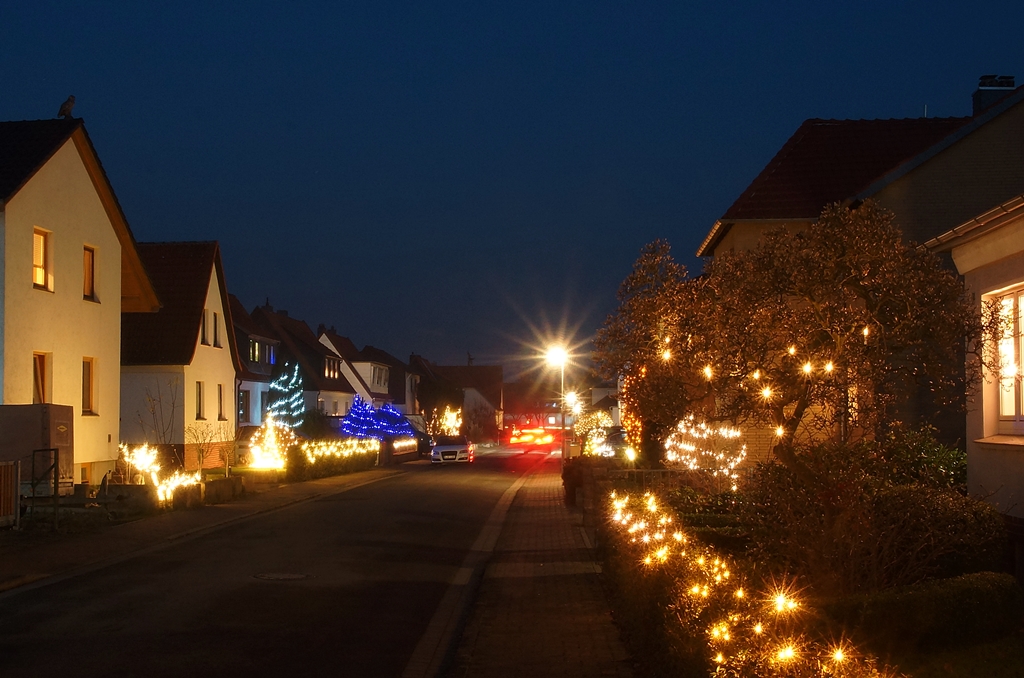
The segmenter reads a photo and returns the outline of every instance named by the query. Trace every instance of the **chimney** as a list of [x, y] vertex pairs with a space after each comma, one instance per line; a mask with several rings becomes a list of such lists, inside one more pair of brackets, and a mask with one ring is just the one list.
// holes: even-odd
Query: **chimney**
[[979, 79], [978, 89], [972, 95], [973, 109], [973, 115], [977, 116], [1000, 101], [1015, 89], [1015, 76], [982, 75]]

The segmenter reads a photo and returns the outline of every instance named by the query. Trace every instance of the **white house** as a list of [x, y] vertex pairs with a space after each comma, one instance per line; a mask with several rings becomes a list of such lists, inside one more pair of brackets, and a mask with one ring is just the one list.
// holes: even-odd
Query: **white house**
[[391, 371], [389, 365], [382, 361], [369, 360], [360, 352], [349, 338], [339, 335], [333, 326], [328, 330], [321, 324], [317, 331], [319, 341], [341, 359], [340, 365], [343, 375], [363, 401], [369, 403], [378, 408], [385, 404], [394, 402], [389, 388]]
[[115, 467], [118, 451], [120, 400], [120, 336], [122, 311], [146, 316], [158, 310], [159, 300], [141, 262], [129, 227], [81, 119], [0, 122], [0, 228], [3, 250], [0, 284], [0, 400], [4, 404], [29, 404], [37, 402], [74, 406], [75, 481], [89, 483]]
[[950, 252], [968, 290], [974, 294], [979, 307], [989, 302], [995, 303], [1005, 328], [997, 346], [1000, 368], [998, 372], [985, 374], [977, 396], [967, 412], [968, 489], [974, 495], [984, 498], [1005, 514], [1024, 520], [1024, 385], [1022, 381], [1024, 362], [1024, 194], [1010, 200], [928, 241], [925, 246], [936, 252]]
[[139, 243], [139, 253], [165, 306], [156, 314], [125, 313], [122, 317], [121, 436], [125, 442], [158, 444], [187, 469], [199, 468], [200, 457], [204, 468], [223, 466], [233, 447], [237, 425], [236, 382], [237, 351], [218, 243], [214, 242]]

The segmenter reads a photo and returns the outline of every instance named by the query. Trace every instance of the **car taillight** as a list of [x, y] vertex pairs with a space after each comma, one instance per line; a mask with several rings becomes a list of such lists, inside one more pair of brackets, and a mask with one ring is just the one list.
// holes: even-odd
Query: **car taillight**
[[471, 444], [468, 447], [468, 458], [471, 463], [474, 459], [475, 455], [475, 445]]

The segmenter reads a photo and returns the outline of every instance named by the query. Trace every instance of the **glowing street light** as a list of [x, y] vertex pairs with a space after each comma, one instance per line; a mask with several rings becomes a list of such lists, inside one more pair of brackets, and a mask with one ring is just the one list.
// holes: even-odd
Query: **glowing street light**
[[565, 376], [565, 366], [568, 360], [568, 353], [564, 347], [560, 346], [554, 346], [549, 348], [545, 356], [548, 364], [559, 368], [560, 372], [560, 402], [561, 424], [561, 449], [562, 465], [564, 465], [566, 456], [567, 443], [565, 435], [566, 431], [565, 420], [566, 398], [564, 374]]

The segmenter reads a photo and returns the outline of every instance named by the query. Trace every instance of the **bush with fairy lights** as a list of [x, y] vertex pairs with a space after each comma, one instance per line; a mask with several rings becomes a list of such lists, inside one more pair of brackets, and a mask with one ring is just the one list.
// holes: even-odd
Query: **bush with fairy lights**
[[[870, 662], [854, 671], [845, 649], [834, 662], [826, 644], [808, 644], [824, 614], [791, 626], [772, 623], [773, 632], [754, 633], [754, 611], [727, 605], [702, 583], [710, 577], [721, 587], [728, 576], [706, 570], [706, 563], [735, 558], [729, 573], [750, 572], [744, 591], [760, 591], [754, 600], [770, 600], [771, 581], [790, 581], [810, 601], [863, 601], [845, 620], [869, 618], [875, 596], [969, 578], [998, 566], [1004, 536], [1000, 518], [990, 507], [965, 495], [963, 454], [936, 442], [957, 438], [965, 396], [983, 369], [998, 370], [997, 357], [983, 348], [999, 335], [998, 317], [977, 311], [976, 303], [936, 257], [903, 240], [891, 214], [869, 202], [854, 209], [829, 205], [815, 222], [797, 233], [781, 229], [763, 235], [757, 248], [713, 258], [699, 277], [690, 278], [663, 240], [648, 245], [620, 289], [619, 306], [597, 335], [594, 358], [602, 377], [619, 379], [622, 425], [640, 452], [639, 466], [680, 469], [679, 479], [709, 474], [728, 481], [728, 488], [704, 485], [659, 496], [657, 502], [679, 504], [671, 520], [696, 522], [692, 514], [724, 512], [742, 547], [701, 562], [694, 526], [680, 526], [690, 546], [678, 544], [648, 519], [648, 509], [637, 508], [611, 521], [626, 527], [614, 543], [611, 571], [627, 571], [630, 576], [612, 577], [628, 590], [635, 576], [651, 591], [622, 595], [626, 610], [636, 608], [636, 620], [659, 618], [663, 645], [684, 648], [695, 636], [705, 641], [709, 651], [683, 653], [717, 675], [875, 675]], [[915, 618], [906, 607], [892, 606], [892, 628], [915, 629], [904, 637], [916, 640], [938, 609], [971, 598], [931, 594], [929, 613]], [[838, 626], [877, 643], [868, 628]], [[921, 413], [913, 422], [900, 421], [910, 413]], [[744, 435], [758, 444], [743, 447]]]

